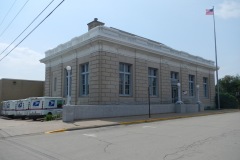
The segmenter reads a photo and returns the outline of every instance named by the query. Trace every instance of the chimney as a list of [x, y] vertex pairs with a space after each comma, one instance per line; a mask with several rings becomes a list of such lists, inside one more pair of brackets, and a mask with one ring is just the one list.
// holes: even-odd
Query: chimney
[[93, 28], [97, 27], [98, 26], [102, 26], [105, 24], [97, 20], [99, 19], [95, 18], [94, 18], [94, 20], [86, 25], [88, 25], [88, 31], [92, 29]]

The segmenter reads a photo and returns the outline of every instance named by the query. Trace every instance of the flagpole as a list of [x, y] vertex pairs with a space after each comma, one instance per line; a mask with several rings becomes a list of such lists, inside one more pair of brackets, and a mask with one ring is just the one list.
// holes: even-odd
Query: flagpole
[[214, 29], [214, 34], [215, 48], [215, 54], [216, 68], [216, 72], [217, 86], [217, 95], [218, 99], [217, 97], [218, 101], [218, 108], [220, 111], [220, 103], [219, 88], [219, 83], [218, 74], [218, 70], [217, 55], [217, 51], [216, 36], [215, 21], [215, 15], [214, 11], [215, 13], [214, 9], [214, 5], [213, 8], [213, 15]]

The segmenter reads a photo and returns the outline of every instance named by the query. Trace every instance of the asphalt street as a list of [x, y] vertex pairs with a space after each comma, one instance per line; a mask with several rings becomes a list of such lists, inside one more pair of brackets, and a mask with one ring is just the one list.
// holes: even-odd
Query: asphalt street
[[48, 160], [123, 160], [155, 160], [205, 160], [240, 160], [240, 111], [234, 113], [230, 113], [180, 119], [130, 125], [121, 125], [109, 127], [90, 129], [63, 132], [51, 134], [36, 134], [4, 138], [0, 138], [0, 160], [27, 160], [25, 159], [37, 160], [41, 159]]

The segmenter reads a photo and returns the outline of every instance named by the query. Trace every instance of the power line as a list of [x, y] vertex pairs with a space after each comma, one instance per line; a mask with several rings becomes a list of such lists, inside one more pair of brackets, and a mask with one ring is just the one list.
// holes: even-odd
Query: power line
[[7, 45], [9, 46], [5, 48], [0, 54], [0, 55], [6, 51], [20, 36], [27, 30], [38, 17], [52, 4], [54, 0], [53, 0], [40, 12], [28, 26], [14, 39], [15, 40], [11, 42], [11, 44]]
[[23, 5], [19, 11], [8, 25], [2, 32], [0, 35], [0, 38], [9, 27], [16, 18], [20, 13], [26, 5], [27, 4], [29, 0], [27, 0], [24, 5]]
[[11, 5], [10, 9], [9, 9], [1, 22], [0, 26], [1, 26], [3, 22], [4, 22], [6, 17], [7, 17], [14, 5], [16, 1], [17, 0], [15, 0], [13, 4]]
[[33, 32], [37, 27], [38, 29], [38, 26], [42, 24], [44, 20], [45, 21], [59, 6], [66, 0], [62, 0], [48, 15], [34, 28], [33, 27], [33, 31], [32, 29], [30, 33], [29, 31], [29, 35], [28, 33], [16, 46], [15, 44], [15, 47], [8, 52], [5, 56], [0, 59], [1, 62], [6, 56], [7, 56], [20, 44]]

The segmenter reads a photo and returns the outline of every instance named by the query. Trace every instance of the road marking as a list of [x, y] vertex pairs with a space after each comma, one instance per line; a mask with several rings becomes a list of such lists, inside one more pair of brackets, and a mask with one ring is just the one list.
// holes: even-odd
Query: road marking
[[98, 137], [94, 134], [83, 134], [84, 136], [93, 137]]
[[156, 128], [158, 127], [150, 126], [144, 126], [141, 128]]

